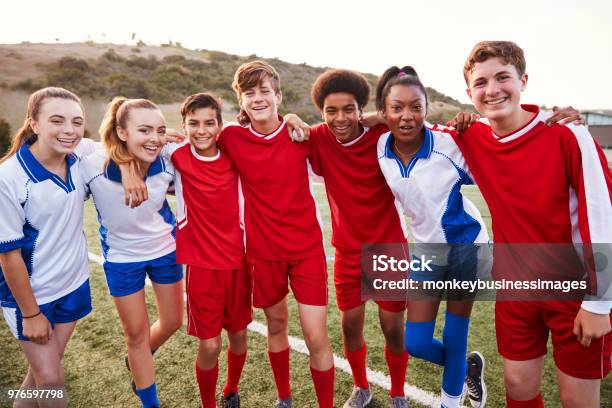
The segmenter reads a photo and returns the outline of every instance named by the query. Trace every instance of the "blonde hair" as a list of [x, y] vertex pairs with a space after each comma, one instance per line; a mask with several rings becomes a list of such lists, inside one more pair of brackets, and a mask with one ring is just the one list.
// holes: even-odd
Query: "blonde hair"
[[138, 166], [134, 158], [128, 151], [126, 142], [119, 138], [117, 130], [118, 126], [125, 129], [129, 118], [130, 110], [139, 108], [159, 110], [158, 106], [146, 99], [128, 99], [124, 97], [115, 97], [109, 104], [99, 129], [100, 136], [107, 153], [108, 159], [113, 161], [119, 165], [124, 164], [134, 165]]
[[23, 124], [14, 136], [10, 148], [0, 160], [0, 164], [16, 154], [23, 144], [32, 144], [37, 140], [37, 136], [30, 124], [31, 119], [37, 120], [43, 103], [47, 98], [59, 98], [73, 101], [79, 104], [83, 111], [83, 106], [79, 97], [75, 94], [63, 88], [55, 87], [47, 87], [36, 91], [30, 95], [27, 105], [26, 116]]
[[[238, 101], [240, 102], [242, 93], [261, 84], [266, 78], [270, 80], [272, 88], [277, 95], [280, 91], [280, 76], [276, 70], [269, 64], [263, 61], [255, 60], [241, 65], [236, 72], [232, 83], [232, 87], [236, 94]], [[248, 124], [250, 120], [245, 110], [241, 108], [237, 118], [238, 122], [242, 125]]]

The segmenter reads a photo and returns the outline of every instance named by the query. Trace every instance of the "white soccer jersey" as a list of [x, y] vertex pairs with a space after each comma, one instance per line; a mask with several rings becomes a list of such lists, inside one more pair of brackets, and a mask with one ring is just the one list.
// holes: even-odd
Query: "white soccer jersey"
[[[83, 203], [86, 196], [79, 171], [79, 163], [84, 155], [91, 153], [94, 149], [94, 143], [88, 139], [83, 139], [72, 154], [66, 157], [68, 169], [66, 182], [49, 171], [37, 161], [31, 152], [28, 145], [23, 145], [15, 155], [0, 165], [0, 252], [4, 253], [20, 248], [27, 269], [32, 290], [38, 304], [44, 304], [56, 300], [80, 287], [89, 278], [87, 245], [83, 229]], [[17, 307], [16, 302], [8, 287], [3, 273], [0, 273], [0, 297], [1, 305], [7, 307]]]
[[446, 134], [425, 128], [425, 142], [406, 167], [393, 151], [393, 136], [390, 131], [380, 136], [377, 147], [379, 164], [387, 182], [396, 198], [400, 202], [405, 213], [412, 221], [410, 227], [416, 243], [488, 243], [489, 237], [485, 225], [479, 212], [473, 203], [460, 193], [461, 185], [474, 184], [472, 177], [463, 157], [453, 138]]
[[169, 161], [159, 157], [150, 165], [145, 181], [148, 192], [148, 200], [135, 209], [124, 204], [125, 193], [122, 185], [119, 167], [112, 161], [106, 166], [107, 157], [104, 151], [98, 151], [83, 160], [80, 165], [86, 194], [92, 193], [100, 225], [99, 229], [104, 258], [110, 262], [138, 262], [155, 259], [175, 251], [175, 218], [166, 199], [168, 189], [174, 178], [174, 168]]

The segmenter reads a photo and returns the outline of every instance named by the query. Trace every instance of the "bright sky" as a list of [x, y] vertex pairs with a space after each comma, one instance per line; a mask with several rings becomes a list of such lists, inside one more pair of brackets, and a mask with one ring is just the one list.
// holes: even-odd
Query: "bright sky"
[[348, 68], [379, 75], [390, 65], [413, 65], [424, 83], [463, 102], [468, 102], [462, 75], [462, 65], [473, 45], [482, 40], [501, 39], [515, 41], [525, 50], [529, 83], [522, 102], [552, 105], [572, 105], [581, 109], [594, 108], [612, 109], [612, 2], [608, 0], [516, 0], [504, 1], [400, 0], [354, 1], [346, 0], [271, 1], [263, 0], [237, 1], [224, 0], [198, 1], [171, 0], [166, 2], [121, 0], [85, 1], [79, 0], [27, 1], [10, 0], [3, 4], [0, 43], [37, 42], [54, 42], [57, 37], [62, 42], [84, 41], [90, 38], [97, 42], [131, 43], [132, 32], [149, 44], [166, 43], [171, 40], [189, 48], [202, 48], [242, 55], [255, 54], [310, 65]]

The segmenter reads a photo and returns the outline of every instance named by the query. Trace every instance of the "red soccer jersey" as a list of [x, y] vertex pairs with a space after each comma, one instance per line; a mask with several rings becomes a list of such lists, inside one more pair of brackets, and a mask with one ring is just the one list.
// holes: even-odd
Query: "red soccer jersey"
[[245, 199], [244, 216], [246, 231], [246, 251], [256, 257], [273, 260], [286, 260], [299, 259], [323, 253], [322, 232], [318, 219], [316, 205], [310, 189], [307, 162], [310, 151], [310, 143], [295, 143], [290, 140], [284, 120], [278, 129], [268, 135], [259, 134], [249, 126], [230, 125], [223, 129], [218, 138], [218, 147], [229, 156], [239, 172]]
[[612, 193], [612, 177], [604, 153], [584, 127], [555, 125], [550, 127], [545, 124], [545, 117], [536, 106], [524, 104], [523, 108], [534, 113], [534, 118], [521, 129], [503, 137], [496, 136], [489, 125], [479, 122], [458, 136], [454, 136], [491, 211], [494, 242], [517, 243], [608, 243], [612, 242], [612, 215], [610, 208]]
[[240, 190], [238, 174], [232, 163], [225, 154], [219, 153], [216, 157], [210, 158], [197, 155], [192, 149], [190, 144], [185, 144], [171, 153], [172, 162], [177, 171], [176, 184], [177, 206], [177, 262], [209, 269], [240, 269], [244, 267], [244, 234], [241, 226], [239, 204]]
[[[495, 243], [546, 243], [550, 244], [567, 243], [604, 244], [609, 247], [612, 240], [612, 177], [604, 153], [584, 126], [564, 125], [547, 126], [544, 122], [548, 115], [541, 112], [537, 106], [523, 105], [524, 109], [534, 113], [534, 118], [522, 128], [502, 138], [494, 134], [490, 126], [479, 122], [460, 135], [454, 136], [490, 209]], [[540, 249], [535, 253], [539, 256], [529, 258], [530, 252], [521, 250], [522, 255], [533, 262], [514, 265], [516, 273], [530, 268], [537, 273], [548, 273], [553, 276], [574, 275], [580, 271], [580, 262], [571, 250], [566, 254], [555, 253], [553, 259], [563, 260], [558, 265], [550, 263], [551, 259], [539, 257], [545, 253]], [[592, 290], [598, 292], [592, 259], [587, 260], [586, 252], [591, 247], [585, 246], [585, 260]], [[608, 313], [610, 305], [608, 301], [588, 306], [588, 310], [599, 313]], [[512, 264], [513, 258], [505, 257], [501, 263], [496, 251], [496, 265], [503, 263]], [[502, 265], [500, 269], [514, 273], [510, 268]]]
[[377, 143], [380, 136], [389, 130], [386, 126], [378, 126], [366, 130], [357, 139], [343, 144], [338, 141], [326, 124], [321, 124], [311, 128], [310, 139], [312, 148], [311, 161], [313, 172], [324, 177], [327, 196], [331, 210], [332, 228], [332, 244], [340, 250], [353, 251], [360, 251], [363, 244], [372, 243], [397, 243], [406, 241], [405, 235], [394, 197], [387, 184], [378, 164], [377, 153]]

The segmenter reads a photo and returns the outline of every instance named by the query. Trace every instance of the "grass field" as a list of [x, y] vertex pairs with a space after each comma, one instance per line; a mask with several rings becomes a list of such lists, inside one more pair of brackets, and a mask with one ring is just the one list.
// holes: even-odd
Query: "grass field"
[[[70, 407], [130, 407], [139, 406], [137, 398], [130, 391], [130, 380], [123, 362], [125, 347], [117, 315], [105, 285], [102, 268], [97, 263], [91, 263], [91, 282], [94, 311], [79, 323], [67, 350], [64, 362], [67, 385], [71, 400]], [[181, 329], [155, 356], [159, 395], [162, 407], [198, 407], [199, 399], [194, 371], [194, 362], [198, 343]], [[480, 350], [487, 357], [486, 376], [489, 393], [489, 407], [500, 407], [505, 404], [501, 360], [497, 354], [494, 330], [493, 302], [478, 302], [474, 307], [468, 348]], [[265, 337], [252, 333], [249, 340], [249, 355], [241, 382], [241, 395], [244, 407], [271, 407], [275, 398], [275, 389], [267, 359]], [[5, 325], [0, 323], [0, 388], [17, 388], [26, 372], [26, 363]], [[316, 407], [316, 402], [310, 376], [307, 356], [294, 352], [291, 358], [291, 378], [295, 407]], [[378, 325], [376, 308], [368, 303], [365, 335], [368, 342], [368, 367], [386, 373], [386, 366], [383, 356], [383, 337]], [[440, 385], [441, 371], [439, 367], [411, 358], [406, 381], [424, 390], [438, 394]], [[332, 262], [328, 266], [329, 275], [329, 328], [334, 354], [342, 356], [340, 317], [336, 307], [332, 276]], [[543, 386], [543, 395], [547, 407], [559, 406], [555, 382], [555, 371], [550, 354], [547, 358]], [[90, 202], [86, 206], [85, 227], [91, 253], [100, 253], [95, 212]], [[329, 211], [322, 186], [316, 186], [316, 195], [321, 207], [328, 255], [333, 255], [333, 249], [328, 245], [331, 232]], [[336, 383], [336, 406], [341, 406], [352, 390], [352, 377], [337, 370]], [[469, 187], [463, 192], [474, 201], [481, 210], [490, 228], [490, 216], [477, 188]], [[612, 407], [612, 379], [608, 378], [602, 385], [602, 407]], [[373, 386], [374, 400], [370, 406], [376, 408], [387, 406], [387, 392], [381, 388]], [[301, 337], [295, 301], [291, 298], [291, 310], [290, 335]], [[150, 289], [147, 296], [151, 319], [157, 314]], [[225, 378], [225, 361], [223, 357], [220, 361], [220, 386]], [[435, 333], [440, 336], [444, 313], [440, 313]], [[265, 323], [261, 312], [256, 311], [255, 319]], [[411, 402], [412, 407], [421, 406]]]

